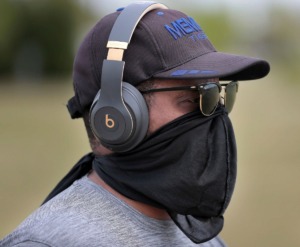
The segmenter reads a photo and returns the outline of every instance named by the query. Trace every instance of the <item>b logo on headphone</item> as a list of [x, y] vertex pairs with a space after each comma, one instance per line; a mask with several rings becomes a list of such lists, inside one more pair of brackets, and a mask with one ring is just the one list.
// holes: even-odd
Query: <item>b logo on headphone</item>
[[114, 120], [111, 118], [109, 118], [109, 114], [106, 114], [105, 117], [105, 123], [108, 128], [114, 128], [115, 124]]
[[100, 141], [102, 145], [116, 152], [125, 152], [131, 150], [143, 140], [147, 133], [149, 121], [148, 110], [145, 100], [139, 91], [132, 85], [123, 81], [123, 74], [125, 63], [123, 60], [123, 54], [128, 46], [134, 31], [139, 21], [145, 14], [154, 9], [168, 9], [165, 5], [153, 2], [138, 2], [129, 5], [123, 10], [115, 22], [108, 39], [107, 48], [109, 47], [107, 59], [103, 61], [101, 80], [101, 88], [95, 98], [90, 111], [90, 121], [91, 127], [95, 135]]

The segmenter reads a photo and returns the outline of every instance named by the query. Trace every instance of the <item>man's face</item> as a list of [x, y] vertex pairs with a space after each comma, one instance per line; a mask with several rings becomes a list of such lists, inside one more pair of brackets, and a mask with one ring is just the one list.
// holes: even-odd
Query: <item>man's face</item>
[[[149, 126], [148, 133], [152, 133], [164, 125], [173, 120], [183, 115], [193, 111], [199, 109], [199, 92], [184, 90], [182, 91], [173, 91], [155, 92], [151, 93], [151, 102], [149, 106]], [[211, 78], [213, 79], [197, 80], [160, 80], [155, 88], [163, 88], [183, 86], [191, 86], [209, 82], [219, 82], [219, 78]]]

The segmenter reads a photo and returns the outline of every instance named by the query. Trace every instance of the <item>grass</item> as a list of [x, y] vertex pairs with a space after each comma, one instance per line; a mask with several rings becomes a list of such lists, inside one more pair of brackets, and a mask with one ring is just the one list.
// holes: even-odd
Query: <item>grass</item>
[[[283, 76], [276, 72], [271, 74], [268, 78], [258, 81], [241, 83], [236, 105], [231, 116], [235, 129], [238, 147], [238, 177], [236, 189], [231, 203], [225, 215], [225, 226], [221, 235], [229, 246], [258, 247], [265, 247], [300, 246], [300, 237], [298, 233], [300, 226], [299, 201], [300, 189], [299, 173], [300, 156], [299, 152], [300, 134], [300, 120], [299, 107], [300, 85], [289, 85]], [[70, 120], [65, 105], [67, 101], [72, 95], [71, 81], [67, 79], [68, 83], [61, 81], [49, 81], [44, 84], [12, 82], [8, 85], [0, 84], [0, 148], [1, 152], [0, 159], [0, 238], [12, 231], [25, 217], [38, 207], [48, 193], [80, 157], [89, 151], [89, 147], [83, 125], [81, 120]]]

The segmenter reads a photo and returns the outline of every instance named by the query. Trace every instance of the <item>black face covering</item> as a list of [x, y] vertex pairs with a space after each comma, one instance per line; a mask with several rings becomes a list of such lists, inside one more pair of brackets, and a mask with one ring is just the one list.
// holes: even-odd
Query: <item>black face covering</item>
[[216, 236], [221, 230], [223, 226], [223, 219], [222, 215], [227, 207], [233, 192], [236, 176], [236, 149], [234, 133], [230, 120], [222, 108], [210, 117], [202, 117], [199, 112], [190, 113], [171, 122], [153, 134], [131, 152], [110, 155], [94, 158], [93, 167], [101, 178], [113, 188], [129, 198], [162, 208], [166, 209], [177, 226], [194, 242], [199, 243], [204, 242]]
[[90, 154], [81, 159], [51, 193], [46, 200], [47, 201], [70, 185], [73, 181], [84, 175], [92, 167], [103, 180], [117, 191], [131, 199], [149, 204], [157, 207], [166, 209], [174, 222], [193, 242], [198, 243], [206, 242], [216, 236], [221, 230], [223, 226], [223, 214], [228, 205], [233, 192], [236, 176], [236, 149], [234, 133], [231, 123], [223, 108], [219, 108], [212, 116], [204, 117], [198, 112], [189, 113], [169, 123], [150, 136], [132, 151], [126, 153], [97, 157]]

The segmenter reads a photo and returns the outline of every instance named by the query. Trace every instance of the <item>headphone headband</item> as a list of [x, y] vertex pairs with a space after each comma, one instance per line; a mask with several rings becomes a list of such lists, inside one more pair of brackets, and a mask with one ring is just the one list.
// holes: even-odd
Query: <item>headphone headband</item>
[[[115, 22], [110, 34], [107, 45], [107, 48], [109, 48], [107, 59], [112, 60], [122, 61], [123, 55], [124, 50], [126, 50], [136, 27], [139, 22], [143, 16], [151, 10], [160, 8], [163, 9], [168, 9], [165, 5], [159, 3], [142, 1], [143, 2], [138, 2], [128, 5], [120, 14]], [[126, 25], [123, 24], [126, 23]]]

